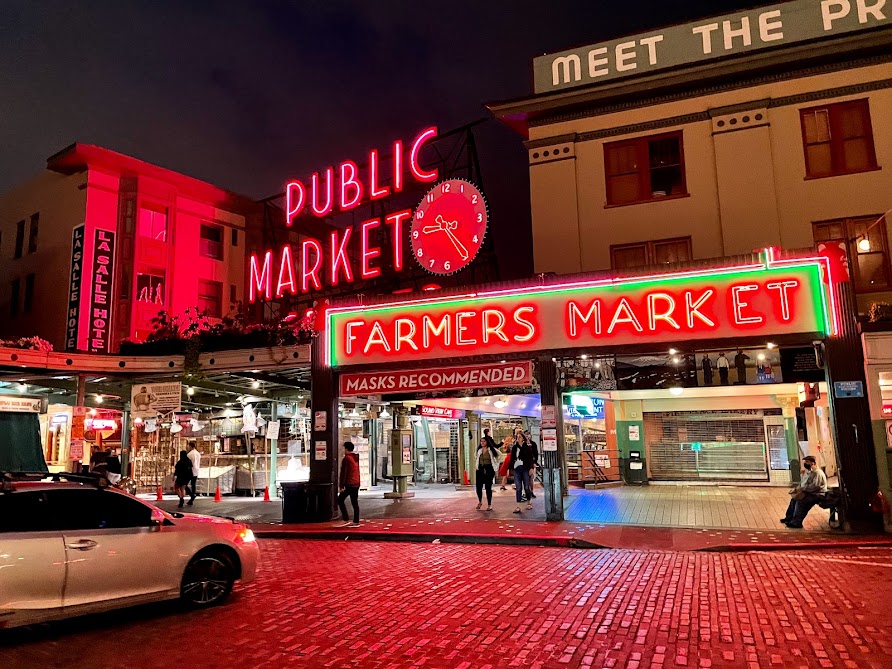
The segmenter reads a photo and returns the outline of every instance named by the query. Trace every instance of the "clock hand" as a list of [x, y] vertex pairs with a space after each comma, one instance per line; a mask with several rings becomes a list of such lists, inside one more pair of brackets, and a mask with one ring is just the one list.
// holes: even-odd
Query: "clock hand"
[[445, 228], [445, 231], [459, 254], [462, 260], [468, 260], [469, 254], [466, 248], [462, 243], [449, 228]]
[[429, 234], [440, 231], [444, 230], [443, 226], [437, 225], [431, 225], [423, 227], [422, 231], [425, 234]]

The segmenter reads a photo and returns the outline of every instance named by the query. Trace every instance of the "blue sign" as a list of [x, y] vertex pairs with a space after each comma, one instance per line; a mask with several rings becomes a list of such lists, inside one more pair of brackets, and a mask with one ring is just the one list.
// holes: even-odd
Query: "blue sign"
[[691, 445], [691, 450], [694, 452], [701, 452], [702, 450], [702, 443], [700, 442], [693, 442]]
[[843, 381], [841, 382], [834, 382], [834, 395], [838, 398], [864, 398], [864, 391], [862, 381]]

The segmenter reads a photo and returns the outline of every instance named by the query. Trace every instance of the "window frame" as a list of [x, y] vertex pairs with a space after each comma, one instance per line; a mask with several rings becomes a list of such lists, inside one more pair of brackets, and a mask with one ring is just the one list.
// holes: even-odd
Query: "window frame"
[[[169, 242], [170, 225], [170, 218], [169, 209], [165, 207], [151, 205], [145, 203], [137, 207], [136, 236], [141, 239], [150, 241], [161, 244], [165, 244]], [[142, 232], [143, 227], [141, 221], [143, 211], [147, 211], [164, 217], [164, 237], [161, 241], [153, 235], [144, 235]], [[151, 228], [154, 232], [154, 221]]]
[[[204, 312], [206, 309], [205, 302], [210, 298], [217, 300], [219, 307], [219, 313], [214, 313], [207, 309], [209, 318], [222, 318], [225, 312], [223, 307], [224, 291], [224, 287], [223, 282], [217, 281], [210, 279], [199, 279], [198, 283], [197, 300], [199, 312]], [[210, 297], [204, 290], [204, 286], [213, 285], [220, 290]]]
[[615, 271], [625, 271], [633, 268], [617, 268], [616, 261], [616, 251], [630, 250], [643, 247], [645, 251], [646, 264], [637, 267], [653, 267], [658, 266], [656, 259], [656, 249], [658, 245], [673, 243], [685, 243], [687, 248], [688, 260], [683, 262], [689, 262], [693, 260], [692, 243], [692, 236], [675, 237], [622, 244], [615, 244], [610, 246], [611, 269]]
[[13, 259], [22, 259], [24, 252], [25, 228], [25, 219], [22, 219], [16, 223], [16, 238]]
[[[204, 221], [200, 223], [199, 236], [199, 255], [203, 257], [218, 261], [223, 261], [225, 256], [224, 246], [225, 242], [225, 232], [223, 226], [210, 222]], [[219, 236], [219, 240], [212, 240], [203, 234], [205, 229], [217, 232]], [[215, 244], [218, 251], [216, 255], [205, 252], [204, 243], [208, 242], [208, 249], [212, 249]]]
[[[890, 253], [886, 228], [887, 221], [878, 224], [870, 232], [876, 231], [882, 242], [883, 246], [882, 251], [859, 252], [857, 247], [858, 237], [854, 232], [854, 227], [857, 223], [868, 221], [872, 223], [885, 216], [873, 215], [816, 221], [812, 223], [812, 236], [815, 246], [821, 243], [832, 242], [841, 242], [845, 243], [850, 263], [849, 271], [855, 294], [867, 294], [892, 291], [892, 262], [890, 262]], [[885, 257], [882, 267], [886, 285], [882, 287], [862, 286], [860, 280], [860, 265], [858, 261], [859, 255], [880, 254]], [[840, 239], [835, 238], [818, 240], [815, 233], [821, 226], [842, 225], [844, 232], [844, 238]]]
[[[687, 174], [684, 147], [684, 134], [682, 129], [673, 131], [604, 143], [603, 148], [604, 171], [605, 177], [605, 208], [629, 206], [639, 204], [672, 200], [690, 197], [687, 185]], [[679, 166], [681, 173], [681, 192], [658, 197], [653, 196], [652, 175], [649, 151], [651, 142], [664, 140], [677, 137], [679, 150]], [[608, 156], [610, 151], [621, 148], [626, 146], [635, 146], [637, 159], [639, 167], [637, 171], [638, 179], [639, 193], [650, 193], [650, 196], [627, 202], [616, 202], [612, 200], [611, 179], [622, 174], [611, 174], [608, 167], [609, 163]]]
[[[877, 160], [869, 98], [862, 98], [857, 100], [852, 100], [804, 108], [800, 108], [800, 127], [803, 150], [803, 158], [805, 169], [805, 180], [814, 180], [881, 170]], [[866, 133], [863, 137], [867, 143], [869, 167], [852, 170], [844, 169], [843, 144], [840, 116], [841, 111], [847, 108], [859, 108], [862, 113], [862, 119], [866, 128]], [[810, 114], [815, 114], [823, 111], [827, 112], [830, 137], [829, 142], [808, 143], [806, 131], [806, 117]], [[809, 164], [808, 151], [809, 146], [816, 146], [825, 143], [829, 144], [831, 163], [831, 172], [827, 174], [813, 174]]]
[[28, 237], [28, 246], [27, 253], [30, 254], [36, 253], [38, 249], [39, 221], [39, 212], [38, 212], [31, 215]]

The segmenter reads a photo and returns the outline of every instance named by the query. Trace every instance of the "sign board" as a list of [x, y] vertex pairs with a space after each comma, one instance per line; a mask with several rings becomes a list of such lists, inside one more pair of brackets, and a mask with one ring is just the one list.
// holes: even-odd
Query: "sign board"
[[35, 413], [41, 413], [43, 401], [39, 398], [35, 398], [8, 396], [0, 395], [0, 412]]
[[892, 402], [884, 401], [882, 405], [882, 415], [888, 417], [892, 417]]
[[84, 456], [84, 439], [80, 438], [78, 439], [71, 439], [69, 446], [69, 460], [83, 460]]
[[640, 441], [640, 426], [636, 425], [628, 425], [628, 431], [629, 441], [637, 442]]
[[434, 406], [421, 406], [419, 411], [421, 416], [432, 418], [438, 418], [458, 420], [465, 418], [465, 411], [463, 410]]
[[131, 415], [135, 418], [153, 418], [160, 414], [181, 410], [182, 384], [177, 382], [169, 383], [143, 384], [134, 384], [131, 389]]
[[402, 447], [402, 464], [411, 465], [412, 461], [412, 455], [410, 447]]
[[316, 441], [315, 443], [314, 456], [315, 461], [323, 461], [327, 459], [327, 441]]
[[834, 396], [837, 398], [863, 398], [864, 394], [863, 383], [860, 381], [843, 381], [839, 382], [834, 382]]
[[686, 66], [698, 65], [723, 58], [878, 28], [892, 24], [892, 14], [883, 0], [795, 0], [782, 3], [734, 13], [538, 57], [533, 60], [534, 90], [536, 94], [583, 86]]
[[77, 350], [77, 342], [79, 329], [80, 301], [83, 273], [84, 251], [85, 225], [74, 227], [72, 234], [72, 244], [69, 286], [69, 300], [67, 316], [65, 347], [67, 351]]
[[780, 353], [781, 369], [781, 375], [784, 382], [817, 383], [825, 380], [825, 370], [818, 366], [816, 353], [814, 347], [801, 347], [803, 348], [781, 349]]
[[892, 451], [892, 421], [886, 421], [886, 428], [887, 446], [887, 450]]
[[271, 440], [279, 440], [280, 421], [276, 420], [269, 420], [266, 425], [266, 439]]
[[514, 363], [483, 364], [421, 369], [395, 373], [387, 372], [363, 373], [345, 373], [340, 375], [340, 397], [346, 397], [373, 394], [406, 393], [483, 388], [492, 388], [522, 386], [531, 386], [533, 381], [533, 364], [530, 360]]
[[314, 431], [325, 431], [327, 428], [327, 411], [315, 411], [314, 414]]
[[555, 429], [542, 429], [541, 434], [543, 452], [555, 452], [558, 450], [557, 437], [557, 433]]
[[820, 337], [832, 332], [822, 274], [824, 259], [804, 259], [795, 263], [762, 264], [661, 275], [574, 282], [565, 284], [485, 291], [465, 295], [395, 302], [380, 305], [332, 308], [326, 313], [327, 362], [333, 366], [388, 363], [478, 355], [499, 355], [584, 347], [610, 347], [690, 341], [803, 334]]
[[90, 352], [106, 353], [110, 351], [111, 326], [112, 322], [115, 245], [115, 233], [107, 230], [97, 229], [94, 237], [92, 260], [89, 272], [90, 289], [89, 327], [87, 336], [88, 348]]
[[543, 429], [555, 429], [557, 426], [557, 408], [553, 405], [543, 405], [541, 408], [541, 414], [540, 427]]
[[603, 469], [611, 467], [610, 457], [606, 454], [594, 454], [594, 464], [598, 467]]

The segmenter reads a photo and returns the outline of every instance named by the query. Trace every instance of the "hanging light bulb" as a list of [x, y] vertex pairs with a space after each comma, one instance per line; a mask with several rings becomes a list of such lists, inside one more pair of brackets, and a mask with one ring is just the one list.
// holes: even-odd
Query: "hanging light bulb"
[[385, 419], [390, 417], [390, 415], [387, 410], [387, 407], [385, 406], [379, 415], [379, 418]]
[[187, 388], [186, 392], [188, 396], [193, 396], [195, 393], [195, 388], [191, 386]]
[[260, 386], [260, 381], [255, 380], [255, 381], [252, 382], [251, 387], [254, 389], [258, 389]]
[[23, 383], [19, 383], [21, 384], [18, 384], [18, 388], [19, 392], [26, 392], [28, 388], [27, 384]]
[[102, 395], [100, 394], [99, 394], [95, 396], [95, 402], [99, 404], [103, 403], [104, 399]]

